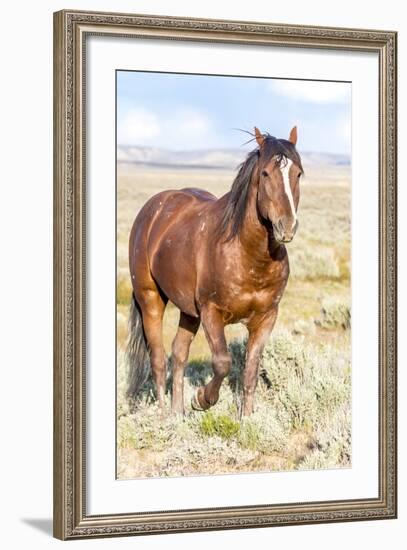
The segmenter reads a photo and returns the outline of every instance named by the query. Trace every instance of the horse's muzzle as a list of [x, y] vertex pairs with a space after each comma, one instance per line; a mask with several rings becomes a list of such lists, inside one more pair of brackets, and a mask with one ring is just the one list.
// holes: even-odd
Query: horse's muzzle
[[280, 220], [275, 224], [273, 224], [273, 228], [274, 236], [277, 241], [281, 243], [288, 243], [292, 241], [294, 237], [298, 227], [298, 220], [296, 220], [294, 225], [290, 228]]

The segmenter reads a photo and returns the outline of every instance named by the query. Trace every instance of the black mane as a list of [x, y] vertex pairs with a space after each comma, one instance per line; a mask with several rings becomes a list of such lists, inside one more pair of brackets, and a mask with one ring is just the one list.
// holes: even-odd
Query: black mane
[[279, 164], [290, 159], [302, 169], [301, 160], [294, 146], [290, 141], [282, 139], [278, 139], [268, 134], [264, 134], [265, 140], [260, 152], [259, 147], [249, 153], [245, 160], [240, 166], [236, 177], [229, 192], [226, 206], [220, 221], [219, 230], [220, 235], [225, 236], [225, 242], [233, 239], [239, 235], [245, 216], [248, 197], [248, 192], [253, 171], [260, 157], [269, 159], [276, 156]]

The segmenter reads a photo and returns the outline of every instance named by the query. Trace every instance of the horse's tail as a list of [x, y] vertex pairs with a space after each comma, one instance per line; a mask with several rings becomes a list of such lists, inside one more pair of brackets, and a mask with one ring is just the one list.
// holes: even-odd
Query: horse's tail
[[149, 347], [145, 335], [143, 326], [141, 309], [137, 302], [133, 293], [130, 307], [129, 328], [129, 338], [126, 352], [128, 367], [128, 381], [127, 396], [132, 398], [136, 396], [148, 377], [150, 366]]

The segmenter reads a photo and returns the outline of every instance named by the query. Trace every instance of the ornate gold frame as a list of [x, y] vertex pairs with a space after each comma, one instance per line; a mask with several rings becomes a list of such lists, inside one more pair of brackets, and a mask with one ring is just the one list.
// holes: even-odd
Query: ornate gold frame
[[[296, 524], [392, 518], [396, 516], [396, 196], [396, 32], [267, 24], [262, 23], [71, 11], [61, 11], [54, 14], [54, 321], [54, 535], [61, 539], [257, 527]], [[250, 44], [270, 44], [297, 47], [329, 48], [377, 52], [379, 60], [379, 266], [379, 472], [379, 497], [375, 499], [335, 501], [300, 504], [246, 506], [238, 507], [92, 516], [86, 514], [85, 472], [85, 347], [86, 343], [85, 236], [84, 220], [86, 203], [84, 157], [84, 110], [83, 77], [86, 71], [83, 54], [86, 36], [94, 34]]]

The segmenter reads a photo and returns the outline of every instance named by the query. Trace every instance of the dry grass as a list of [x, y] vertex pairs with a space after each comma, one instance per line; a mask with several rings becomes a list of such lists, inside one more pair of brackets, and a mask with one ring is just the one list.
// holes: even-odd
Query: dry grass
[[[204, 414], [189, 410], [185, 418], [159, 418], [150, 385], [145, 388], [144, 399], [136, 407], [124, 398], [126, 370], [123, 354], [127, 333], [127, 315], [131, 289], [127, 265], [127, 240], [131, 225], [139, 209], [150, 196], [166, 188], [202, 187], [221, 197], [230, 187], [234, 174], [228, 171], [164, 170], [118, 164], [118, 233], [117, 328], [118, 354], [118, 477], [123, 478], [291, 469], [307, 469], [349, 466], [350, 460], [350, 170], [347, 166], [319, 168], [307, 167], [307, 178], [303, 183], [299, 215], [300, 227], [297, 236], [289, 246], [291, 276], [282, 300], [276, 329], [264, 353], [262, 376], [256, 395], [256, 412], [250, 419], [240, 423], [238, 413], [240, 403], [239, 380], [244, 352], [243, 340], [247, 330], [241, 325], [227, 326], [227, 337], [232, 349], [234, 364], [230, 377], [221, 389], [220, 400], [213, 410]], [[186, 371], [186, 404], [187, 408], [195, 386], [210, 375], [209, 349], [201, 328], [191, 346], [190, 364]], [[179, 312], [171, 303], [167, 308], [164, 320], [164, 344], [168, 354], [177, 328]]]

